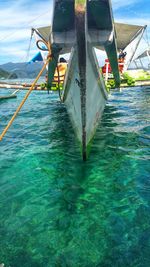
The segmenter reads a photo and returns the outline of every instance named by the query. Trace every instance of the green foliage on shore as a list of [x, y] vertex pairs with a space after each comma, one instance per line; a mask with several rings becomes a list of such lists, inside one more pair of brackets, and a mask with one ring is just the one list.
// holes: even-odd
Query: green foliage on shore
[[136, 80], [134, 81], [145, 81], [150, 80], [150, 71], [145, 71], [147, 70], [138, 69], [140, 70], [127, 70], [126, 74], [127, 74], [133, 78], [134, 79]]
[[[135, 79], [128, 75], [128, 73], [124, 73], [121, 78], [121, 84], [127, 85], [130, 86], [134, 86], [135, 84]], [[110, 80], [109, 78], [106, 84], [106, 87], [108, 91], [111, 89], [117, 88], [116, 87], [115, 81], [112, 77]]]
[[137, 79], [136, 77], [137, 82], [138, 80], [141, 81], [150, 80], [150, 74], [148, 73], [143, 74], [145, 75], [140, 75]]
[[[52, 86], [48, 86], [47, 83], [41, 83], [40, 85], [41, 89], [43, 89], [44, 91], [44, 89], [48, 90], [48, 89], [52, 91], [56, 91], [59, 90], [58, 83], [52, 83]], [[62, 84], [60, 84], [60, 90], [64, 89], [63, 88]]]
[[127, 83], [128, 86], [134, 86], [135, 84], [135, 79], [130, 76], [129, 75], [129, 74], [125, 72], [123, 75], [122, 84], [123, 82]]
[[111, 89], [117, 88], [116, 87], [115, 80], [113, 79], [108, 79], [107, 83], [106, 81], [106, 86], [108, 93], [110, 90]]
[[9, 76], [9, 72], [6, 71], [0, 68], [0, 78], [7, 78]]
[[113, 79], [109, 79], [107, 83], [107, 86], [111, 88], [112, 89], [116, 88], [115, 87], [115, 80]]

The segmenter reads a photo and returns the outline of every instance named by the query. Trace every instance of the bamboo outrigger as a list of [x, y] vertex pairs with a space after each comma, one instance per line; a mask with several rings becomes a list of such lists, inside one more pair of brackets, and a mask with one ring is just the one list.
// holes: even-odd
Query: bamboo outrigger
[[16, 90], [11, 94], [10, 95], [6, 95], [0, 96], [0, 101], [6, 100], [10, 99], [17, 98], [17, 97], [16, 93], [20, 90], [18, 89]]
[[6, 95], [4, 96], [0, 96], [0, 101], [14, 98], [17, 98], [17, 95]]

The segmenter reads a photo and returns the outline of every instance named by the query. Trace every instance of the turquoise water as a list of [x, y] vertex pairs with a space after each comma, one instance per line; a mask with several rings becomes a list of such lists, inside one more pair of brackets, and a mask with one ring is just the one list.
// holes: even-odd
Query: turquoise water
[[[129, 88], [119, 92], [115, 92], [111, 95], [106, 107], [101, 123], [98, 128], [88, 162], [82, 162], [80, 152], [64, 106], [59, 103], [57, 94], [52, 94], [48, 96], [46, 92], [33, 92], [24, 107], [0, 145], [0, 244], [0, 262], [12, 267], [119, 267], [150, 267], [150, 166], [149, 162], [150, 154], [150, 144], [149, 140], [150, 128], [150, 88]], [[2, 130], [13, 113], [25, 92], [20, 92], [17, 99], [0, 102], [0, 130]]]

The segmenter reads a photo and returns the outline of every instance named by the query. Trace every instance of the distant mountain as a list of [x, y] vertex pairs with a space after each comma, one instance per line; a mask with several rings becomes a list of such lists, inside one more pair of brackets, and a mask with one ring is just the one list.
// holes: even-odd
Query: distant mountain
[[[18, 78], [35, 78], [41, 69], [43, 65], [43, 63], [41, 62], [24, 63], [16, 63], [8, 62], [8, 63], [0, 65], [0, 69], [5, 70], [3, 71], [8, 72], [8, 76], [11, 72], [14, 76], [15, 73]], [[46, 70], [43, 74], [44, 77], [46, 73]], [[3, 78], [9, 78], [7, 77], [9, 76], [5, 77]]]
[[9, 79], [7, 78], [11, 79], [15, 79], [18, 78], [17, 74], [15, 73], [11, 73], [7, 71], [3, 70], [5, 69], [0, 68], [0, 78]]
[[9, 74], [10, 73], [6, 71], [1, 68], [0, 69], [0, 78], [7, 78], [7, 77]]

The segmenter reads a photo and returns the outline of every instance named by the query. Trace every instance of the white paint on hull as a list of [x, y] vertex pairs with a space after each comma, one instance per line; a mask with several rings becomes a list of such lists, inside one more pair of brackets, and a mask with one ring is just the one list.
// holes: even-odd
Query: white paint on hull
[[78, 139], [79, 140], [81, 144], [82, 142], [82, 128], [81, 109], [81, 104], [80, 89], [78, 81], [79, 81], [79, 73], [78, 64], [77, 53], [76, 49], [73, 49], [71, 55], [70, 62], [67, 72], [64, 86], [65, 88], [64, 97], [64, 101], [74, 129]]
[[87, 53], [87, 60], [86, 58], [87, 63], [86, 82], [86, 142], [87, 146], [88, 144], [91, 140], [96, 130], [98, 124], [103, 112], [105, 105], [107, 97], [107, 93], [105, 87], [104, 82], [99, 70], [98, 65], [96, 58], [96, 55], [94, 58], [94, 54], [92, 56], [92, 53], [95, 53], [94, 49], [91, 50], [91, 59], [89, 53]]
[[[103, 112], [105, 105], [107, 97], [107, 93], [105, 88], [104, 81], [100, 73], [95, 53], [93, 48], [93, 54], [91, 49], [87, 54], [86, 61], [87, 62], [86, 69], [86, 111], [85, 109], [86, 115], [86, 146], [91, 140], [96, 130], [98, 124]], [[78, 84], [79, 78], [79, 74], [77, 54], [76, 49], [73, 49], [65, 81], [65, 86], [64, 101], [74, 129], [77, 137], [82, 145], [82, 123], [81, 106], [81, 102], [80, 85]]]

